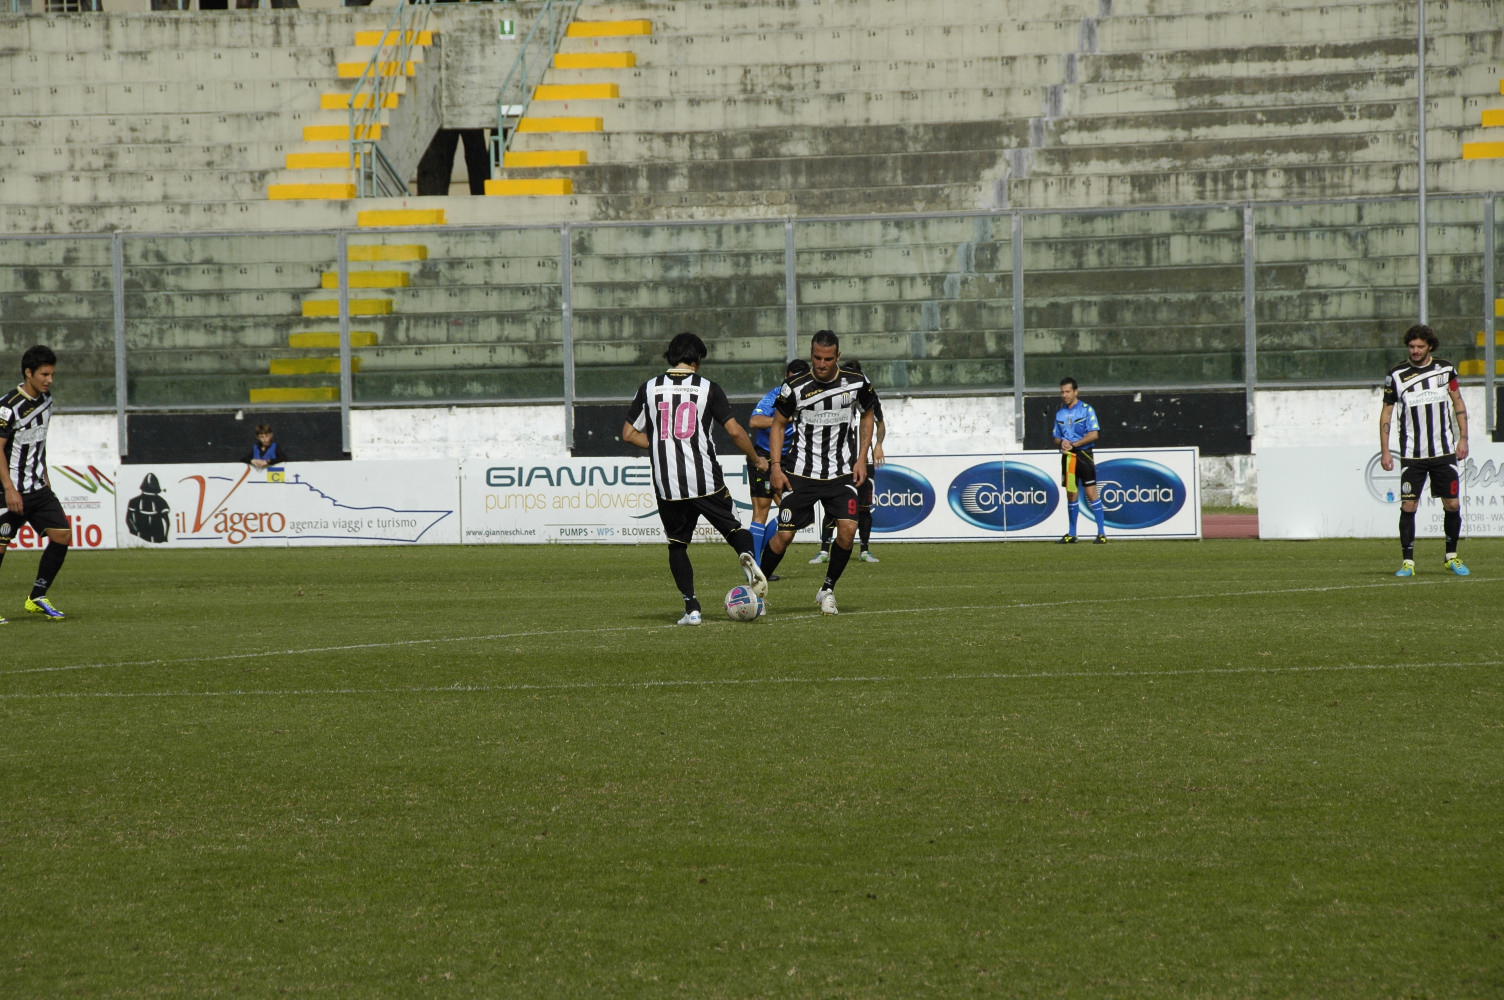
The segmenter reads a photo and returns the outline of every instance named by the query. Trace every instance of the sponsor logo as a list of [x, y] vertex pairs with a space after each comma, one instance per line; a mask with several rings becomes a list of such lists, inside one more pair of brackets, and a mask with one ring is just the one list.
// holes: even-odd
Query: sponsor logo
[[496, 466], [486, 468], [485, 485], [494, 489], [577, 486], [629, 486], [652, 487], [650, 464], [612, 465], [581, 464], [577, 465]]
[[1394, 470], [1387, 472], [1383, 470], [1381, 454], [1376, 452], [1366, 465], [1364, 476], [1368, 492], [1374, 500], [1385, 504], [1398, 502], [1401, 490], [1399, 463], [1396, 459]]
[[1146, 459], [1127, 458], [1110, 460], [1098, 466], [1098, 483], [1108, 526], [1120, 529], [1146, 528], [1163, 523], [1181, 510], [1188, 498], [1188, 490], [1179, 476], [1166, 466]]
[[901, 465], [885, 464], [877, 469], [874, 480], [872, 527], [875, 532], [894, 532], [913, 527], [925, 520], [934, 509], [936, 498], [933, 486], [924, 476], [915, 470]]
[[948, 489], [948, 500], [953, 511], [964, 520], [975, 526], [994, 531], [1018, 531], [1035, 526], [1047, 518], [1059, 504], [1059, 492], [1055, 483], [1040, 470], [1030, 465], [1000, 461], [993, 461], [973, 466], [956, 476]]

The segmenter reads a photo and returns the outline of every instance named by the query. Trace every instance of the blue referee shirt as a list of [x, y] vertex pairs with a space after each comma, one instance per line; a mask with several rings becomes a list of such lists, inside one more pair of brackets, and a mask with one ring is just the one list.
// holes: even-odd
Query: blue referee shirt
[[[762, 416], [773, 417], [776, 413], [776, 400], [783, 387], [782, 382], [766, 394], [752, 411], [752, 416]], [[753, 437], [754, 447], [761, 453], [770, 453], [771, 428], [754, 428]], [[788, 455], [793, 448], [794, 435], [786, 431], [784, 441], [783, 454]]]
[[[1097, 415], [1091, 405], [1079, 399], [1073, 407], [1060, 407], [1056, 415], [1052, 437], [1072, 442], [1073, 449], [1080, 439], [1093, 431], [1101, 432]], [[1094, 443], [1081, 446], [1081, 450], [1092, 450]]]

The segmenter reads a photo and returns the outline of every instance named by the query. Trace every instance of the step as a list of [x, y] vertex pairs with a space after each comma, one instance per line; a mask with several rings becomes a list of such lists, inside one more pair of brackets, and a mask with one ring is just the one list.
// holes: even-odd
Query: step
[[[269, 375], [316, 375], [320, 374], [339, 375], [342, 371], [341, 359], [337, 356], [318, 358], [291, 358], [273, 359], [269, 366]], [[363, 362], [359, 356], [353, 356], [351, 360], [351, 371], [356, 374], [361, 370]]]
[[[354, 316], [379, 316], [390, 315], [394, 310], [394, 301], [390, 299], [353, 298], [349, 299], [349, 315]], [[340, 304], [338, 299], [306, 299], [302, 302], [301, 315], [306, 318], [317, 317], [336, 317], [340, 315]]]
[[[411, 283], [411, 273], [403, 271], [351, 270], [348, 275], [348, 287], [364, 289], [376, 288], [381, 289], [408, 287]], [[338, 289], [340, 285], [340, 275], [336, 272], [325, 272], [321, 278], [321, 287], [325, 289]]]
[[566, 38], [611, 38], [631, 36], [645, 36], [653, 34], [653, 25], [651, 21], [643, 19], [615, 21], [591, 21], [575, 20], [567, 27]]
[[249, 391], [249, 403], [288, 403], [335, 402], [339, 400], [339, 387], [271, 388], [254, 388]]
[[569, 195], [574, 193], [574, 181], [568, 178], [556, 178], [539, 177], [518, 179], [512, 178], [490, 179], [485, 181], [485, 194], [489, 196], [552, 196]]
[[398, 262], [421, 261], [428, 259], [429, 248], [425, 245], [408, 244], [399, 245], [353, 244], [348, 246], [347, 252], [349, 260], [353, 263]]
[[446, 225], [447, 212], [443, 209], [374, 209], [358, 212], [358, 225], [362, 227], [408, 227]]
[[[292, 334], [289, 338], [289, 346], [298, 349], [340, 349], [340, 335], [338, 331], [332, 332], [302, 332]], [[374, 347], [379, 341], [378, 333], [371, 331], [352, 331], [348, 334], [351, 348], [363, 348]]]
[[516, 127], [517, 133], [555, 133], [598, 132], [602, 130], [604, 122], [602, 117], [567, 116], [559, 117], [528, 116], [520, 119]]
[[319, 184], [311, 183], [305, 184], [292, 183], [288, 184], [273, 184], [268, 187], [268, 197], [273, 200], [347, 199], [354, 199], [358, 193], [356, 184]]
[[619, 52], [560, 52], [555, 54], [552, 65], [560, 69], [579, 69], [590, 70], [597, 69], [630, 68], [637, 64], [636, 53], [628, 51]]
[[578, 83], [576, 84], [541, 84], [534, 90], [533, 102], [616, 99], [621, 96], [620, 85], [613, 83]]
[[[350, 110], [352, 106], [356, 109], [369, 109], [377, 105], [376, 95], [368, 93], [356, 95], [349, 93], [322, 93], [320, 97], [320, 110]], [[380, 107], [384, 109], [395, 109], [399, 107], [402, 94], [395, 92], [381, 96]]]

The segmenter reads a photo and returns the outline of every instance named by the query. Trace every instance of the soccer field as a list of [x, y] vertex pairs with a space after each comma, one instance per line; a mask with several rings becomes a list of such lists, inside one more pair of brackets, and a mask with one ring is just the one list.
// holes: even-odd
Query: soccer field
[[19, 612], [36, 555], [10, 553], [0, 576], [10, 623], [0, 629], [0, 997], [208, 996], [720, 997], [1469, 998], [1504, 996], [1504, 656], [1499, 652], [1504, 541], [1465, 541], [1470, 579], [1443, 574], [1439, 541], [1423, 539], [1417, 579], [1395, 580], [1395, 542], [1148, 542], [1090, 545], [879, 546], [880, 565], [851, 563], [839, 587], [842, 615], [820, 616], [813, 599], [823, 573], [801, 545], [782, 564], [765, 620], [732, 624], [717, 605], [741, 574], [726, 546], [693, 546], [707, 625], [672, 628], [680, 609], [661, 546], [76, 552], [52, 595], [70, 619], [43, 623]]

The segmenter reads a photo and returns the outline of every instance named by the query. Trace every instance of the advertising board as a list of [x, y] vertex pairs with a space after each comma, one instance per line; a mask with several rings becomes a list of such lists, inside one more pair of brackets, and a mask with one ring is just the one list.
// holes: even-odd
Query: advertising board
[[458, 480], [454, 463], [447, 461], [395, 462], [304, 462], [280, 468], [255, 469], [245, 464], [123, 465], [116, 507], [118, 542], [123, 547], [219, 547], [308, 545], [453, 544], [460, 542]]

